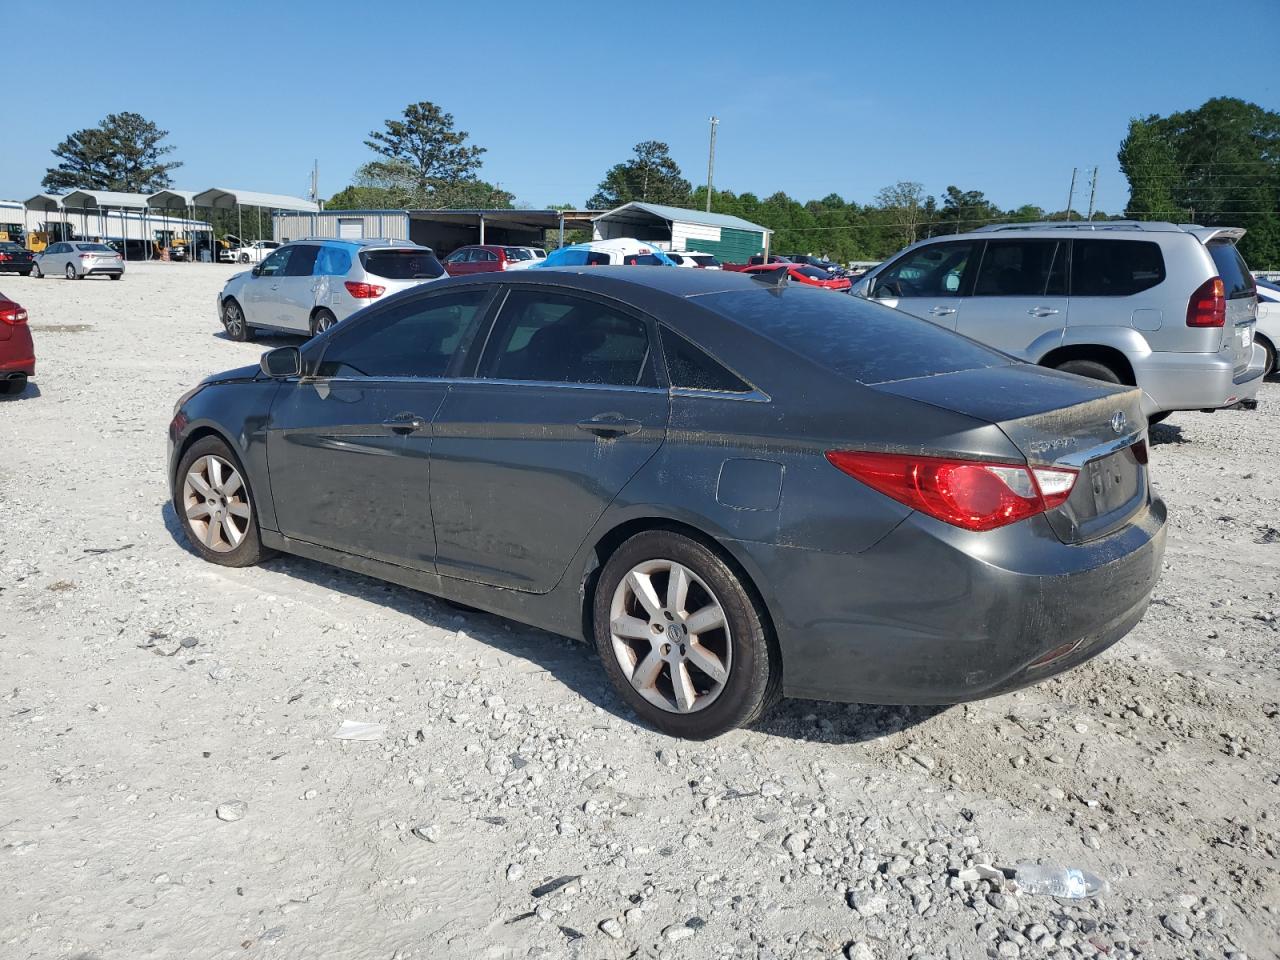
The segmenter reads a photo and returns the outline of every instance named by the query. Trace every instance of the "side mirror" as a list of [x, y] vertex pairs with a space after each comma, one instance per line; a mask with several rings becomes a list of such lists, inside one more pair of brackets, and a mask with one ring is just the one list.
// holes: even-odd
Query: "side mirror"
[[283, 379], [301, 375], [301, 357], [299, 349], [294, 346], [287, 346], [271, 350], [263, 354], [260, 360], [260, 368], [265, 375], [272, 378]]
[[251, 275], [255, 277], [261, 276], [262, 272], [262, 264], [258, 262], [251, 270]]

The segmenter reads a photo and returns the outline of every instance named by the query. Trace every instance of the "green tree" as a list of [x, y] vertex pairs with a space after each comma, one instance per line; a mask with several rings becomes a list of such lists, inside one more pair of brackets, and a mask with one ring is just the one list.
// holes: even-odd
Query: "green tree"
[[340, 210], [366, 210], [401, 209], [393, 192], [382, 187], [350, 185], [332, 196], [325, 204], [325, 209]]
[[1004, 219], [1003, 211], [987, 200], [982, 191], [962, 191], [954, 186], [947, 186], [934, 235], [969, 231]]
[[358, 169], [352, 189], [358, 192], [353, 196], [379, 200], [386, 206], [373, 208], [422, 208], [461, 209], [465, 208], [508, 209], [512, 207], [513, 194], [487, 182], [474, 178], [453, 181], [437, 179], [421, 180], [415, 167], [405, 161], [373, 161]]
[[1170, 220], [1182, 220], [1182, 211], [1178, 210], [1173, 198], [1173, 190], [1179, 178], [1177, 161], [1171, 143], [1161, 131], [1159, 117], [1150, 116], [1144, 119], [1131, 119], [1127, 135], [1122, 142], [1117, 156], [1121, 169], [1129, 182], [1130, 194], [1127, 211], [1137, 219]]
[[892, 185], [881, 188], [876, 194], [875, 203], [878, 208], [889, 216], [886, 220], [886, 225], [891, 231], [896, 228], [900, 246], [904, 247], [916, 241], [920, 225], [921, 211], [925, 198], [922, 184], [912, 181], [900, 181]]
[[637, 200], [683, 207], [688, 206], [691, 199], [690, 182], [683, 178], [680, 168], [671, 157], [667, 143], [651, 140], [638, 143], [634, 148], [634, 158], [611, 167], [586, 205], [588, 209], [609, 209]]
[[161, 143], [169, 134], [137, 113], [108, 114], [97, 126], [74, 131], [51, 151], [61, 162], [48, 169], [41, 184], [55, 193], [75, 189], [89, 189], [141, 193], [151, 193], [171, 186], [170, 171], [182, 165], [179, 161], [163, 161], [164, 157], [174, 151], [175, 147]]
[[428, 100], [407, 105], [403, 112], [404, 120], [390, 119], [384, 122], [385, 130], [371, 132], [365, 144], [385, 159], [366, 166], [381, 169], [379, 173], [387, 177], [406, 177], [417, 192], [427, 193], [443, 184], [453, 184], [474, 180], [482, 163], [481, 156], [486, 152], [485, 148], [468, 144], [469, 133], [455, 129], [453, 116]]

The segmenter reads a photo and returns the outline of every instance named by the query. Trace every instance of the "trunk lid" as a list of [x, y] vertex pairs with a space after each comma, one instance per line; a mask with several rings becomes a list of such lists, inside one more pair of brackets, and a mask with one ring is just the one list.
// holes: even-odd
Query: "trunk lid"
[[1108, 384], [1025, 364], [1012, 367], [976, 369], [878, 385], [877, 390], [957, 412], [995, 424], [1023, 454], [1030, 465], [1068, 467], [1080, 471], [1067, 503], [1045, 515], [1056, 533], [1067, 544], [1099, 538], [1125, 525], [1148, 501], [1146, 421], [1141, 409], [1141, 394], [1138, 388]]

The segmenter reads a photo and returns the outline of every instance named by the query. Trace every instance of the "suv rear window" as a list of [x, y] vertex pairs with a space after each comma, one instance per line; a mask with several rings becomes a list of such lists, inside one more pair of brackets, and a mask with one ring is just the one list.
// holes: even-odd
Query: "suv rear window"
[[841, 376], [871, 385], [966, 370], [1011, 365], [1014, 359], [936, 325], [862, 299], [799, 286], [784, 288], [762, 286], [759, 290], [725, 292], [696, 297], [696, 304], [713, 310], [758, 333], [798, 355]]
[[711, 255], [696, 255], [691, 258], [700, 266], [705, 268], [708, 267], [720, 266], [722, 265], [718, 259]]
[[1224, 283], [1227, 300], [1256, 295], [1255, 282], [1246, 264], [1233, 242], [1224, 240], [1208, 242], [1207, 247], [1219, 275]]
[[1112, 239], [1078, 239], [1073, 242], [1070, 296], [1129, 296], [1154, 287], [1165, 280], [1165, 267], [1160, 246], [1156, 242]]
[[363, 251], [359, 254], [361, 264], [369, 274], [391, 280], [424, 279], [433, 279], [441, 276], [445, 272], [443, 267], [431, 250], [399, 249]]

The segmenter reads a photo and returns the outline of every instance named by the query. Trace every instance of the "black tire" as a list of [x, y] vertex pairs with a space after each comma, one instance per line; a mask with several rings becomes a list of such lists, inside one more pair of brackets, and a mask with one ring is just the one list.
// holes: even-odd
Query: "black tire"
[[23, 374], [13, 378], [0, 381], [0, 396], [16, 397], [25, 392], [28, 382], [27, 375]]
[[[180, 461], [174, 486], [173, 506], [186, 538], [199, 555], [208, 562], [231, 567], [243, 567], [255, 565], [274, 553], [262, 546], [257, 522], [258, 510], [248, 477], [234, 451], [219, 437], [207, 436], [198, 440], [187, 449]], [[201, 497], [196, 496], [192, 503], [188, 503], [185, 488], [185, 481], [193, 465], [206, 457], [215, 457], [232, 466], [242, 479], [243, 501], [248, 503], [250, 514], [239, 543], [230, 549], [220, 550], [208, 546], [195, 524], [202, 521], [188, 517], [189, 508], [199, 505]], [[226, 538], [219, 534], [216, 539], [225, 546]]]
[[124, 274], [110, 274], [110, 280], [117, 281], [122, 280]]
[[82, 274], [78, 274], [73, 264], [68, 263], [65, 268], [64, 272], [68, 280], [82, 279], [84, 278]]
[[1147, 418], [1149, 426], [1163, 422], [1165, 420], [1171, 415], [1172, 411], [1161, 411], [1151, 415]]
[[39, 268], [39, 264], [33, 264], [31, 275], [36, 279], [40, 279], [44, 277], [44, 275]]
[[252, 338], [251, 330], [240, 306], [237, 301], [232, 298], [227, 298], [222, 304], [222, 318], [225, 330], [229, 338], [237, 342], [246, 342]]
[[[623, 543], [607, 561], [598, 578], [593, 598], [592, 617], [594, 640], [606, 673], [624, 700], [649, 724], [668, 735], [695, 740], [705, 740], [756, 721], [779, 700], [781, 688], [781, 658], [764, 616], [739, 576], [720, 556], [700, 542], [670, 531], [658, 530], [639, 533]], [[708, 586], [712, 599], [720, 604], [728, 630], [727, 644], [730, 648], [728, 674], [718, 695], [703, 708], [687, 714], [660, 708], [638, 692], [624, 673], [613, 647], [611, 609], [617, 588], [633, 569], [649, 561], [671, 561], [685, 567]]]
[[18, 272], [23, 276], [30, 276], [33, 270], [24, 270]]
[[1119, 374], [1109, 366], [1098, 361], [1079, 359], [1066, 361], [1056, 366], [1056, 370], [1115, 384], [1122, 384], [1123, 380]]
[[1275, 376], [1278, 372], [1276, 362], [1276, 351], [1270, 342], [1263, 338], [1259, 337], [1254, 341], [1264, 350], [1263, 378], [1266, 379]]
[[314, 313], [311, 319], [311, 336], [313, 337], [327, 330], [338, 322], [336, 317], [332, 312], [325, 308], [321, 308]]
[[242, 264], [248, 264], [250, 261], [250, 256], [246, 253], [242, 253], [239, 258], [239, 262]]

